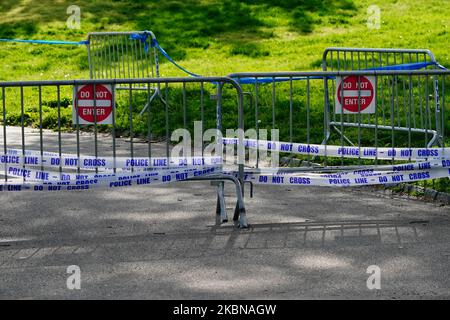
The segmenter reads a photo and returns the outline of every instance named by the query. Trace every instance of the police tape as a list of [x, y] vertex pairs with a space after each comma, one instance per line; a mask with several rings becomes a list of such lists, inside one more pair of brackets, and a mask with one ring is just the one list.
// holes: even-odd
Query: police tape
[[[255, 149], [269, 151], [273, 152], [288, 153], [311, 156], [321, 156], [345, 158], [371, 159], [388, 160], [425, 160], [430, 158], [450, 160], [450, 148], [409, 148], [365, 147], [326, 145], [295, 143], [276, 141], [250, 139], [243, 139], [244, 147], [251, 149]], [[223, 138], [223, 145], [238, 145], [240, 139], [236, 138]]]
[[199, 166], [175, 169], [171, 168], [167, 168], [149, 171], [144, 171], [113, 173], [68, 173], [44, 171], [7, 166], [6, 169], [12, 179], [0, 184], [0, 191], [57, 191], [88, 190], [102, 188], [110, 189], [120, 187], [128, 187], [136, 185], [155, 185], [174, 182], [184, 181], [192, 178], [214, 174], [220, 174], [222, 171], [222, 166]]
[[[409, 182], [417, 182], [417, 181], [450, 177], [450, 169], [439, 167], [426, 170], [417, 170], [395, 171], [389, 172], [373, 170], [361, 170], [350, 172], [341, 172], [328, 174], [310, 173], [312, 172], [300, 173], [277, 172], [267, 174], [256, 172], [247, 171], [244, 175], [244, 181], [248, 181], [257, 184], [271, 185], [310, 186], [350, 187], [355, 186], [362, 186], [384, 184], [395, 184]], [[232, 174], [237, 176], [237, 172]]]
[[307, 173], [332, 172], [344, 174], [361, 172], [364, 173], [377, 171], [378, 172], [385, 172], [389, 171], [396, 172], [408, 171], [425, 170], [431, 170], [443, 168], [450, 168], [450, 162], [443, 160], [433, 160], [427, 161], [422, 161], [398, 164], [372, 165], [357, 166], [353, 169], [350, 167], [336, 167], [328, 166], [324, 167], [320, 166], [304, 167], [266, 167], [247, 170], [248, 172], [255, 171], [259, 173], [279, 173], [281, 172], [286, 173], [302, 171]]
[[34, 150], [27, 150], [24, 154], [21, 150], [15, 149], [8, 149], [6, 154], [0, 155], [0, 166], [9, 165], [20, 165], [45, 167], [81, 169], [88, 170], [100, 169], [123, 170], [146, 168], [181, 167], [208, 165], [221, 165], [223, 160], [222, 157], [217, 156], [205, 157], [201, 156], [195, 157], [126, 157], [101, 157], [67, 154], [46, 153], [42, 154], [38, 151]]
[[[235, 172], [223, 169], [223, 158], [219, 156], [203, 157], [100, 157], [49, 152], [34, 150], [7, 149], [5, 154], [0, 156], [0, 174], [5, 175], [5, 182], [0, 185], [0, 191], [52, 191], [126, 187], [134, 185], [153, 185], [186, 180], [190, 178], [215, 174], [226, 174], [237, 175]], [[283, 152], [305, 155], [388, 160], [417, 161], [400, 164], [364, 166], [362, 169], [352, 170], [333, 169], [329, 167], [313, 167], [310, 172], [294, 173], [282, 168], [268, 168], [246, 170], [243, 180], [258, 184], [328, 186], [337, 187], [400, 183], [450, 177], [450, 148], [377, 148], [332, 146], [249, 139], [244, 139], [245, 147], [270, 151]], [[238, 145], [238, 138], [224, 138], [222, 142], [226, 145]], [[333, 173], [317, 173], [325, 169]]]

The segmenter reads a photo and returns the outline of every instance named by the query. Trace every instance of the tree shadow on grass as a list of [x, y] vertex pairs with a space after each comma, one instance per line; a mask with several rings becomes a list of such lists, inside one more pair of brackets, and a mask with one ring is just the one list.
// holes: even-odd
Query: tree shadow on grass
[[[323, 1], [313, 0], [286, 0], [282, 1], [268, 0], [246, 0], [242, 1], [232, 0], [200, 2], [195, 0], [163, 0], [151, 1], [137, 0], [116, 1], [112, 0], [96, 1], [81, 0], [77, 4], [81, 10], [81, 24], [93, 29], [77, 31], [66, 29], [49, 31], [49, 22], [64, 22], [69, 17], [66, 11], [70, 1], [63, 1], [57, 4], [46, 0], [29, 6], [20, 3], [15, 5], [13, 1], [6, 0], [0, 7], [0, 14], [8, 16], [11, 21], [0, 23], [0, 37], [32, 36], [40, 31], [47, 34], [56, 33], [61, 37], [79, 36], [88, 31], [108, 31], [114, 26], [134, 25], [137, 30], [152, 30], [156, 35], [165, 49], [176, 59], [183, 59], [186, 55], [185, 48], [208, 48], [212, 42], [225, 42], [232, 45], [231, 55], [246, 55], [251, 57], [266, 56], [265, 52], [259, 52], [257, 41], [273, 37], [273, 32], [266, 31], [276, 26], [267, 23], [267, 19], [271, 14], [271, 9], [275, 8], [281, 17], [285, 17], [288, 21], [283, 21], [294, 31], [307, 34], [313, 31], [314, 25], [322, 22], [318, 17], [327, 16], [331, 18], [351, 15], [357, 10], [352, 0]], [[242, 48], [242, 44], [249, 44], [249, 48]]]

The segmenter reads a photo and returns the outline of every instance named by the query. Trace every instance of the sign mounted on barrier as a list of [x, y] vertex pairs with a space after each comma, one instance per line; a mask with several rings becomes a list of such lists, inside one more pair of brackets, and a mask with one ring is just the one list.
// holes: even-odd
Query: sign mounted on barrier
[[336, 77], [337, 84], [335, 109], [335, 114], [359, 114], [357, 113], [366, 114], [371, 114], [375, 113], [376, 104], [376, 100], [375, 98], [376, 94], [375, 77], [371, 76], [349, 76], [345, 77]]
[[77, 123], [77, 115], [78, 117], [78, 124], [88, 125], [89, 124], [113, 124], [113, 116], [114, 92], [111, 85], [95, 84], [95, 100], [94, 97], [94, 84], [78, 86], [77, 91], [74, 86], [73, 99], [73, 104], [72, 121], [75, 126]]

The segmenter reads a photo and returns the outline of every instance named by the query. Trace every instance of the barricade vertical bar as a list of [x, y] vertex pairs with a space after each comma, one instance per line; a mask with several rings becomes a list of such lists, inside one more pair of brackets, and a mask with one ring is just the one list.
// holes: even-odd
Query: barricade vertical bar
[[[425, 105], [426, 109], [425, 110], [425, 146], [427, 150], [429, 146], [428, 143], [428, 133], [429, 125], [431, 130], [430, 106], [429, 105], [429, 77], [427, 74], [425, 77], [425, 100], [426, 98]], [[425, 179], [424, 184], [424, 188], [427, 188], [427, 182]], [[432, 185], [434, 182], [433, 180]]]
[[445, 88], [446, 74], [442, 75], [442, 98], [441, 125], [441, 129], [442, 143], [441, 145], [443, 149], [445, 146], [445, 108]]
[[103, 78], [107, 77], [105, 70], [104, 59], [104, 50], [103, 52], [104, 45], [102, 41], [99, 41], [98, 46], [99, 53], [98, 58], [100, 59], [99, 64], [100, 62], [99, 77], [99, 78]]
[[62, 150], [61, 131], [61, 116], [60, 91], [60, 87], [58, 84], [57, 89], [57, 104], [58, 124], [58, 151], [60, 160], [59, 169], [60, 177], [62, 173], [62, 163], [61, 159], [62, 155]]
[[[142, 68], [143, 66], [142, 53], [142, 42], [140, 41], [135, 41], [136, 52], [137, 70], [137, 76], [138, 78], [145, 77], [144, 72], [145, 72], [145, 68]], [[141, 71], [141, 67], [142, 69]]]
[[[331, 116], [330, 118], [331, 111], [329, 105], [328, 106], [330, 99], [328, 88], [328, 78], [325, 78], [326, 83], [324, 82], [325, 110], [327, 111], [324, 124], [327, 131], [325, 135], [325, 138], [327, 141], [331, 132], [329, 131], [330, 125]], [[334, 71], [333, 51], [330, 52], [331, 60], [331, 71]], [[325, 57], [322, 60], [322, 67], [324, 71], [327, 71], [327, 67]], [[335, 92], [335, 81], [331, 81], [332, 89], [333, 94]], [[336, 122], [336, 113], [332, 112], [333, 121]], [[335, 103], [335, 99], [334, 95], [332, 95], [332, 104], [334, 107]], [[339, 56], [339, 51], [338, 54]]]
[[[202, 137], [204, 133], [205, 127], [204, 120], [205, 122], [204, 115], [204, 84], [203, 80], [200, 84], [200, 102], [201, 120], [201, 129]], [[204, 142], [203, 138], [202, 139], [201, 146], [202, 150], [201, 152], [202, 158], [204, 155]]]
[[148, 125], [148, 129], [147, 133], [148, 139], [148, 157], [151, 158], [152, 154], [152, 136], [151, 109], [151, 99], [150, 86], [150, 82], [148, 82], [147, 85], [147, 109]]
[[[101, 69], [100, 77], [103, 78], [108, 78], [108, 72], [105, 61], [106, 60], [105, 47], [104, 41], [101, 41], [100, 49]], [[102, 38], [104, 38], [103, 36]]]
[[289, 80], [289, 109], [289, 142], [292, 143], [293, 141], [293, 88], [292, 77], [290, 77]]
[[[394, 108], [395, 100], [395, 90], [394, 85], [395, 87], [394, 79], [392, 79], [396, 76], [392, 77], [390, 83], [391, 83], [390, 94], [390, 114], [391, 134], [391, 145], [393, 149], [395, 146], [394, 124], [395, 122], [395, 112]], [[392, 165], [394, 162], [394, 155], [392, 152]]]
[[421, 127], [423, 128], [425, 124], [424, 122], [423, 115], [423, 96], [421, 90], [422, 92], [422, 85], [421, 76], [419, 76], [418, 85], [419, 83], [419, 105], [420, 117]]
[[145, 77], [149, 78], [150, 77], [149, 70], [149, 59], [151, 62], [151, 50], [147, 50], [149, 51], [145, 54], [148, 54], [148, 56], [146, 56], [145, 61]]
[[[158, 53], [155, 45], [153, 49], [154, 53], [155, 69], [155, 75], [157, 79], [160, 75], [159, 74], [159, 62]], [[158, 91], [160, 87], [158, 82]], [[154, 40], [153, 38], [152, 41]], [[153, 68], [152, 71], [153, 73]]]
[[187, 83], [183, 82], [182, 87], [182, 98], [183, 116], [183, 125], [184, 129], [187, 129], [187, 117], [186, 100], [186, 84]]
[[42, 113], [42, 87], [40, 86], [38, 86], [38, 90], [39, 116], [39, 135], [40, 145], [40, 149], [41, 161], [40, 159], [41, 165], [41, 171], [44, 171], [44, 166], [42, 161], [43, 157], [43, 126], [42, 122], [43, 118]]
[[130, 52], [129, 46], [125, 41], [125, 55], [127, 59], [127, 64], [128, 78], [130, 78], [134, 77], [131, 73], [131, 71], [130, 64], [132, 53], [130, 57], [129, 50]]
[[[4, 154], [7, 155], [7, 130], [6, 111], [6, 90], [4, 86], [2, 88], [2, 104], [3, 108], [2, 112], [3, 116], [3, 146]], [[8, 180], [7, 170], [7, 166], [5, 166], [5, 182], [9, 181]]]
[[[323, 80], [324, 90], [324, 129], [323, 127], [324, 133], [324, 139], [322, 143], [323, 145], [324, 143], [325, 159], [325, 163], [326, 165], [327, 157], [327, 148], [328, 140], [331, 134], [330, 123], [330, 116], [331, 108], [329, 105], [329, 100], [328, 81], [328, 77], [324, 76]], [[323, 67], [326, 71], [326, 63], [327, 62], [323, 61]], [[333, 118], [335, 121], [336, 117], [336, 115], [334, 112], [333, 114]], [[338, 57], [339, 57], [339, 51], [338, 53]], [[339, 63], [339, 59], [338, 58], [338, 63]]]
[[142, 41], [135, 41], [136, 43], [136, 53], [138, 78], [144, 78], [145, 76], [145, 68], [144, 61], [142, 58], [143, 45]]
[[[412, 121], [411, 125], [415, 128], [416, 128], [416, 111], [415, 102], [416, 100], [414, 96], [412, 96], [411, 104], [412, 114]], [[413, 89], [413, 83], [412, 81], [411, 86]]]
[[140, 73], [140, 77], [139, 75], [138, 78], [144, 78], [145, 76], [145, 61], [143, 58], [144, 45], [142, 41], [137, 41], [138, 50], [136, 53], [138, 61], [138, 73]]
[[[386, 126], [386, 122], [385, 107], [385, 101], [384, 88], [383, 81], [381, 81], [381, 85], [380, 90], [381, 88], [381, 94], [382, 100], [381, 98], [382, 112], [382, 125], [385, 126]], [[380, 52], [379, 57], [379, 65], [382, 66], [382, 55]], [[389, 77], [386, 77], [387, 80], [389, 80]]]
[[115, 73], [114, 71], [115, 76], [114, 76], [116, 79], [121, 77], [120, 63], [120, 59], [118, 47], [118, 38], [116, 37], [111, 39], [111, 49], [113, 53], [112, 57], [113, 63], [112, 68], [113, 66]]
[[[405, 122], [407, 118], [408, 118], [407, 113], [406, 98], [406, 92], [405, 77], [402, 76], [402, 81], [403, 87], [402, 85], [403, 99], [403, 114], [407, 116], [406, 117]], [[404, 64], [404, 57], [402, 54], [402, 64]], [[407, 126], [407, 124], [404, 125]]]
[[428, 140], [428, 132], [430, 120], [429, 119], [429, 109], [430, 111], [429, 104], [429, 77], [427, 76], [425, 76], [425, 145], [429, 145], [427, 144]]
[[127, 71], [125, 67], [125, 54], [123, 42], [123, 37], [119, 37], [121, 52], [122, 69], [123, 77], [125, 77]]
[[101, 66], [99, 62], [100, 59], [99, 56], [101, 53], [99, 49], [98, 51], [98, 47], [99, 47], [96, 40], [94, 39], [90, 39], [90, 48], [92, 60], [91, 59], [92, 63], [93, 74], [95, 78], [101, 78]]
[[92, 41], [88, 35], [87, 53], [88, 59], [89, 70], [90, 78], [93, 79], [94, 75], [94, 65], [96, 65], [92, 63], [91, 51]]
[[102, 76], [103, 70], [103, 66], [102, 59], [101, 44], [96, 41], [96, 48], [95, 61], [95, 65], [97, 65], [97, 74], [96, 78], [103, 78]]
[[[217, 205], [216, 209], [217, 219], [216, 221], [221, 222], [227, 222], [228, 220], [226, 211], [226, 207], [224, 197], [224, 181], [219, 182], [217, 190]], [[223, 83], [221, 82], [217, 84], [217, 91], [216, 114], [216, 127], [219, 132], [223, 132], [222, 123], [222, 89]], [[219, 135], [218, 147], [222, 150], [223, 146], [223, 141]]]
[[[344, 136], [345, 138], [344, 131], [344, 104], [345, 106], [344, 95], [343, 84], [345, 77], [342, 77], [341, 80], [341, 88], [340, 92], [341, 98], [340, 119], [340, 126], [341, 124], [340, 130], [341, 148], [345, 147], [344, 146]], [[344, 165], [344, 155], [342, 152], [341, 157], [341, 165]]]
[[[257, 139], [257, 144], [259, 140], [259, 109], [258, 111], [259, 105], [258, 106], [259, 101], [258, 82], [258, 78], [255, 78], [255, 124]], [[259, 152], [257, 152], [256, 155], [256, 168], [259, 168]]]
[[[361, 77], [359, 76], [357, 77], [358, 89], [358, 134], [358, 165], [362, 164], [361, 163]], [[358, 54], [358, 60], [359, 58], [359, 52]], [[359, 64], [358, 67], [359, 69]]]
[[[341, 63], [340, 55], [340, 51], [337, 51], [337, 71], [341, 70], [340, 61]], [[324, 57], [325, 59], [323, 62], [325, 63], [324, 67], [325, 69], [323, 70], [326, 70], [326, 57]]]
[[308, 150], [308, 154], [307, 158], [308, 164], [311, 160], [310, 151], [309, 145], [310, 147], [310, 78], [308, 75], [306, 85], [306, 95], [307, 101], [306, 106], [307, 112], [306, 117], [307, 115], [307, 138]]
[[[155, 75], [153, 65], [153, 58], [152, 60], [150, 56], [149, 58], [150, 64], [150, 70], [152, 79], [154, 76], [155, 78]], [[155, 63], [155, 70], [157, 67], [157, 60], [156, 53], [156, 49], [155, 47], [153, 48]], [[157, 86], [157, 90], [161, 89], [160, 88], [160, 84], [158, 82]], [[151, 49], [149, 52], [149, 56], [151, 53]], [[152, 43], [153, 43], [153, 38], [152, 41], [151, 39]], [[158, 76], [159, 78], [159, 73]]]
[[91, 39], [90, 35], [88, 35], [88, 42], [89, 40], [88, 49], [89, 58], [88, 60], [90, 72], [90, 78], [92, 79], [97, 77], [98, 71], [98, 65], [96, 62], [96, 58], [97, 52], [95, 49], [95, 43], [96, 43], [94, 39]]
[[114, 40], [114, 44], [115, 46], [113, 50], [115, 51], [114, 59], [114, 63], [117, 64], [118, 72], [117, 72], [119, 77], [121, 77], [121, 61], [119, 51], [120, 53], [120, 48], [119, 44], [120, 38], [118, 37], [117, 36]]
[[[25, 132], [24, 113], [24, 91], [22, 85], [20, 88], [20, 94], [21, 114], [21, 128], [22, 148], [22, 156], [24, 159], [25, 155]], [[23, 182], [25, 182], [25, 175], [23, 175]], [[25, 163], [23, 163], [23, 169], [25, 169]]]
[[344, 70], [347, 70], [347, 51], [344, 51]]
[[[134, 140], [133, 121], [133, 101], [132, 86], [130, 82], [129, 87], [129, 108], [130, 134], [130, 155], [132, 160], [134, 157], [134, 143], [133, 145]], [[134, 172], [134, 168], [132, 167], [131, 171]]]
[[136, 78], [140, 78], [141, 77], [140, 72], [141, 71], [139, 65], [140, 61], [139, 60], [139, 49], [141, 45], [141, 41], [137, 40], [133, 42], [134, 50], [134, 55], [135, 59], [136, 67], [134, 68], [136, 72]]
[[169, 132], [169, 109], [168, 90], [168, 84], [166, 81], [165, 86], [165, 118], [166, 136], [166, 153], [167, 159], [169, 156], [169, 139], [170, 141]]
[[113, 67], [114, 61], [114, 59], [112, 55], [111, 48], [111, 41], [112, 41], [111, 37], [108, 37], [107, 47], [108, 49], [109, 67], [111, 75], [111, 77], [117, 78], [117, 72], [116, 68]]
[[[411, 118], [413, 101], [412, 88], [413, 84], [412, 81], [412, 77], [410, 74], [408, 78], [409, 80], [409, 92], [408, 107], [409, 105], [407, 116], [408, 137], [408, 148], [411, 148], [412, 137], [411, 134]], [[412, 158], [409, 158], [409, 162], [410, 160]]]
[[440, 115], [441, 111], [440, 107], [439, 90], [439, 85], [437, 76], [434, 76], [433, 79], [434, 102], [435, 104], [435, 122], [436, 126], [435, 129], [437, 132], [437, 143], [440, 144], [444, 144], [444, 142], [442, 138], [441, 140], [442, 135], [441, 130], [442, 130], [442, 126], [440, 124]]
[[[401, 127], [401, 125], [400, 121], [401, 121], [399, 104], [398, 87], [398, 76], [394, 76], [394, 80], [395, 100], [395, 108], [397, 112], [397, 116], [398, 126]], [[394, 56], [394, 65], [397, 65], [397, 58], [395, 53]], [[391, 122], [391, 126], [395, 126], [395, 124]]]
[[[379, 77], [377, 76], [375, 76], [375, 85], [376, 93], [374, 96], [376, 109], [375, 107], [375, 120], [374, 139], [374, 143], [376, 151], [375, 155], [374, 164], [377, 165], [378, 163], [378, 89]], [[381, 82], [382, 84], [382, 80], [381, 78]]]
[[244, 190], [244, 169], [245, 155], [245, 151], [243, 147], [244, 133], [245, 126], [244, 113], [244, 105], [242, 89], [240, 87], [236, 87], [239, 93], [237, 98], [238, 100], [238, 110], [239, 118], [238, 116], [239, 137], [238, 136], [239, 145], [242, 146], [238, 151], [238, 161], [239, 177], [240, 191], [237, 186], [238, 199], [233, 220], [235, 221], [235, 225], [238, 225], [242, 228], [247, 228], [248, 224], [245, 209], [243, 204]]
[[[114, 161], [113, 168], [113, 172], [116, 173], [117, 166], [116, 161], [116, 155], [117, 157], [116, 150], [116, 119], [115, 96], [113, 93], [112, 98], [112, 127], [111, 129], [112, 137], [113, 157]], [[115, 85], [112, 85], [112, 92], [116, 91], [115, 90]]]
[[103, 38], [102, 45], [104, 57], [103, 63], [104, 67], [105, 74], [104, 74], [106, 78], [113, 78], [112, 71], [109, 67], [108, 64], [109, 55], [108, 57], [108, 48], [107, 46], [108, 36], [104, 36]]
[[76, 82], [74, 85], [74, 103], [76, 106], [76, 108], [74, 112], [76, 112], [76, 135], [77, 163], [77, 172], [79, 175], [80, 171], [80, 129], [79, 118], [78, 91], [78, 85]]
[[276, 93], [275, 84], [275, 79], [276, 78], [272, 77], [272, 111], [272, 128], [275, 129], [275, 110]]
[[136, 78], [136, 69], [137, 69], [135, 65], [136, 61], [135, 60], [135, 50], [136, 42], [132, 42], [130, 47], [131, 59], [132, 65], [131, 63], [132, 73], [132, 77], [135, 78]]
[[[98, 141], [97, 114], [97, 87], [95, 82], [93, 85], [93, 93], [94, 97], [93, 104], [94, 127], [94, 147], [95, 157], [97, 160], [98, 156]], [[98, 173], [98, 168], [96, 164], [95, 168], [95, 172]]]

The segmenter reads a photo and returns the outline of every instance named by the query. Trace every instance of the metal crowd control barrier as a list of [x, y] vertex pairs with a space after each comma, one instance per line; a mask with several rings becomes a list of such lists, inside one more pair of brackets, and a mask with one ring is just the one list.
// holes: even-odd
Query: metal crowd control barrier
[[[432, 89], [425, 85], [417, 90], [424, 90], [420, 94], [433, 95], [433, 101], [429, 106], [431, 119], [424, 119], [425, 113], [416, 114], [421, 110], [421, 105], [416, 108], [411, 108], [410, 118], [405, 114], [401, 117], [401, 106], [396, 105], [397, 118], [395, 122], [386, 119], [387, 114], [383, 100], [378, 109], [382, 115], [382, 123], [375, 124], [374, 117], [363, 115], [362, 122], [351, 115], [345, 115], [343, 120], [338, 114], [331, 112], [330, 108], [335, 105], [335, 95], [329, 94], [331, 86], [331, 92], [335, 92], [336, 86], [335, 79], [327, 78], [325, 85], [325, 103], [327, 132], [324, 140], [329, 139], [333, 129], [341, 134], [341, 127], [361, 127], [375, 130], [375, 125], [377, 130], [391, 130], [401, 132], [411, 132], [426, 134], [430, 137], [427, 146], [442, 145], [442, 136], [440, 123], [439, 89], [436, 76], [430, 81], [434, 84]], [[432, 51], [423, 49], [397, 49], [375, 48], [342, 48], [330, 47], [323, 52], [322, 67], [324, 71], [377, 70], [389, 70], [438, 69], [438, 64]], [[396, 90], [392, 92], [396, 102], [400, 101], [398, 95], [408, 90], [408, 78], [394, 76], [389, 80], [394, 82], [392, 87]], [[386, 90], [386, 86], [383, 87], [383, 82], [379, 82], [380, 91]], [[344, 135], [344, 139], [353, 146], [353, 141]], [[413, 124], [407, 123], [408, 118], [412, 120]]]
[[[222, 89], [229, 87], [233, 90], [227, 90], [227, 97], [234, 97], [227, 105], [232, 107], [235, 114], [242, 114], [243, 102], [241, 87], [232, 79], [221, 77], [208, 77], [196, 78], [183, 78], [104, 79], [65, 81], [30, 81], [0, 82], [0, 120], [2, 124], [0, 136], [4, 154], [1, 163], [5, 170], [0, 172], [0, 178], [5, 184], [12, 178], [7, 168], [13, 150], [18, 157], [22, 157], [26, 160], [20, 163], [20, 174], [26, 173], [29, 168], [39, 169], [44, 173], [49, 167], [50, 163], [37, 160], [51, 153], [56, 165], [51, 168], [63, 175], [67, 169], [74, 174], [82, 174], [84, 169], [80, 167], [80, 156], [91, 156], [95, 161], [92, 168], [97, 173], [101, 158], [112, 158], [114, 163], [113, 171], [116, 172], [116, 159], [123, 157], [130, 159], [145, 157], [149, 159], [163, 157], [170, 158], [170, 135], [173, 129], [184, 128], [192, 133], [196, 125], [200, 124], [202, 134], [209, 128], [217, 128], [217, 121], [223, 99]], [[218, 172], [213, 174], [190, 177], [187, 181], [197, 180], [230, 181], [235, 184], [237, 201], [233, 219], [236, 226], [247, 227], [246, 215], [243, 196], [242, 179], [238, 179], [231, 175]], [[224, 194], [219, 192], [217, 202], [217, 223], [227, 221], [224, 202]], [[166, 103], [162, 104], [156, 100], [150, 101], [151, 96], [146, 93], [154, 86], [160, 86]], [[64, 166], [61, 159], [66, 154], [74, 155], [75, 166], [68, 168]], [[82, 114], [81, 107], [88, 107], [87, 117], [91, 114], [90, 123], [82, 126]], [[147, 101], [149, 107], [144, 115], [140, 115], [135, 107]], [[104, 113], [110, 112], [110, 124], [102, 124]], [[132, 90], [133, 86], [146, 86], [147, 92]], [[72, 104], [79, 106], [75, 114], [75, 120], [72, 120]], [[92, 88], [90, 100], [82, 100], [88, 93], [88, 85]], [[164, 137], [165, 143], [155, 143], [154, 137]], [[107, 98], [104, 93], [108, 85], [113, 94]], [[57, 132], [51, 133], [45, 131], [43, 127], [52, 127]], [[129, 87], [129, 90], [115, 91], [114, 87]], [[26, 128], [33, 122], [38, 124], [36, 129]], [[35, 152], [37, 158], [25, 158], [31, 152]], [[209, 99], [210, 93], [214, 91], [216, 102]], [[203, 143], [199, 156], [203, 156]], [[129, 140], [118, 139], [123, 135]], [[8, 123], [19, 127], [7, 127]], [[28, 164], [29, 159], [36, 159]], [[68, 134], [65, 130], [74, 131]]]
[[[87, 47], [90, 76], [91, 79], [112, 79], [147, 78], [160, 78], [158, 52], [152, 41], [157, 41], [152, 31], [131, 31], [129, 32], [93, 32], [88, 34], [87, 43]], [[155, 83], [150, 88], [150, 102], [158, 97], [164, 104], [164, 99], [159, 84]], [[147, 90], [145, 84], [134, 84], [131, 90]], [[117, 86], [116, 90], [130, 90], [129, 86]], [[142, 108], [141, 115], [145, 112], [148, 107], [148, 103]]]
[[130, 32], [94, 32], [88, 34], [87, 43], [88, 56], [90, 75], [91, 79], [109, 79], [152, 78], [159, 77], [158, 55], [156, 49], [151, 47], [151, 41], [156, 38], [153, 33], [149, 31], [141, 32], [134, 31]]
[[[431, 143], [436, 141], [436, 132], [439, 132], [439, 139], [442, 147], [450, 145], [444, 133], [450, 129], [449, 111], [447, 102], [450, 71], [442, 70], [361, 70], [355, 71], [297, 72], [243, 73], [230, 74], [251, 96], [251, 107], [245, 107], [245, 129], [279, 129], [279, 136], [270, 140], [320, 145], [324, 152], [323, 156], [317, 156], [316, 147], [309, 149], [296, 158], [294, 162], [296, 167], [305, 166], [300, 170], [326, 170], [330, 167], [336, 169], [363, 168], [369, 165], [379, 165], [396, 162], [393, 154], [388, 160], [379, 158], [377, 150], [382, 147], [397, 148], [431, 148]], [[334, 92], [329, 92], [328, 81], [344, 80], [352, 76], [359, 90], [352, 89], [355, 110], [348, 115], [343, 107], [336, 111], [336, 105], [328, 105], [329, 95], [344, 99], [349, 93], [342, 89], [339, 96], [334, 86]], [[371, 92], [374, 108], [373, 113], [363, 113], [362, 100], [365, 94], [362, 85], [363, 79], [370, 77], [373, 87]], [[373, 147], [374, 151], [373, 157], [356, 152], [353, 159], [348, 159], [345, 146], [352, 145], [351, 141], [356, 141], [353, 150], [364, 147]], [[333, 124], [337, 129], [337, 135], [330, 136], [328, 116], [331, 111], [337, 120]], [[340, 147], [341, 155], [330, 157], [326, 149], [331, 145]], [[351, 116], [355, 122], [351, 125], [345, 120], [347, 116]], [[247, 164], [258, 168], [261, 164], [259, 158], [255, 165]], [[287, 154], [292, 146], [287, 144], [285, 149]], [[435, 92], [437, 99], [429, 98]], [[257, 139], [265, 140], [258, 135]]]

